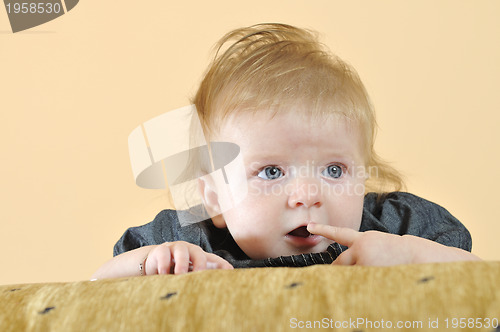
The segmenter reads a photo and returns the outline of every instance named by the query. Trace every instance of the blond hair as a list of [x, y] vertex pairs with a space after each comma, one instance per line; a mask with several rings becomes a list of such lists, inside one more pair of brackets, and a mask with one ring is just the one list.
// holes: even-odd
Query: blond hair
[[288, 112], [299, 104], [306, 110], [304, 115], [319, 118], [342, 115], [350, 121], [359, 125], [363, 136], [363, 145], [366, 167], [371, 170], [375, 169], [377, 174], [371, 174], [366, 184], [367, 191], [385, 192], [404, 188], [404, 183], [399, 172], [379, 157], [374, 150], [374, 142], [377, 128], [374, 110], [366, 90], [355, 70], [341, 59], [330, 52], [324, 45], [319, 42], [316, 33], [288, 25], [280, 24], [260, 24], [238, 29], [227, 33], [216, 45], [216, 54], [203, 79], [193, 101], [207, 139], [216, 134], [225, 119], [235, 112], [256, 112], [268, 109], [273, 114]]

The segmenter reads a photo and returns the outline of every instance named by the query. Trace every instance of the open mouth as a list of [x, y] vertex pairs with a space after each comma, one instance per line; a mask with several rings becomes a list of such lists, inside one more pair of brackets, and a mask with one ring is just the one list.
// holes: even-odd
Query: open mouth
[[307, 229], [307, 226], [301, 226], [288, 233], [288, 235], [304, 238], [306, 238], [312, 235]]
[[324, 237], [311, 233], [307, 230], [307, 226], [304, 225], [296, 228], [288, 233], [285, 237], [286, 241], [291, 245], [302, 250], [309, 250], [320, 243]]

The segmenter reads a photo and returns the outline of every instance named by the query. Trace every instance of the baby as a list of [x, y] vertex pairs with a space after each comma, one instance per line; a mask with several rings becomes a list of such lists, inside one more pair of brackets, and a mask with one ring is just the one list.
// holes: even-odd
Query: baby
[[283, 24], [262, 24], [232, 31], [221, 39], [216, 57], [207, 72], [193, 101], [207, 141], [230, 142], [240, 147], [247, 189], [245, 197], [231, 209], [221, 209], [229, 198], [224, 196], [209, 175], [199, 178], [199, 189], [205, 210], [211, 218], [188, 226], [181, 226], [175, 210], [163, 210], [150, 224], [128, 229], [115, 246], [115, 257], [106, 263], [94, 274], [94, 278], [175, 273], [179, 274], [211, 268], [227, 269], [249, 266], [302, 266], [319, 263], [331, 263], [341, 265], [385, 265], [479, 259], [471, 253], [471, 237], [463, 225], [440, 206], [400, 190], [404, 187], [399, 173], [380, 159], [374, 150], [376, 124], [374, 111], [366, 91], [354, 69], [328, 51], [311, 32]]

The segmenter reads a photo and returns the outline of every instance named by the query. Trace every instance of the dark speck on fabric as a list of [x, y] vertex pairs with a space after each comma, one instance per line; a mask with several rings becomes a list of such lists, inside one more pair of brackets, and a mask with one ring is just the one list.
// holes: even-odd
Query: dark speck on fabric
[[298, 286], [302, 285], [302, 282], [294, 282], [292, 283], [288, 285], [287, 284], [287, 288], [294, 288]]
[[418, 279], [418, 283], [426, 283], [434, 279], [434, 277], [432, 276], [428, 276], [430, 277], [425, 277], [419, 280]]
[[48, 313], [54, 309], [56, 308], [54, 307], [47, 307], [43, 310], [38, 312], [40, 314], [44, 315]]
[[171, 298], [173, 296], [177, 295], [177, 292], [172, 292], [168, 293], [164, 296], [159, 299], [164, 300]]

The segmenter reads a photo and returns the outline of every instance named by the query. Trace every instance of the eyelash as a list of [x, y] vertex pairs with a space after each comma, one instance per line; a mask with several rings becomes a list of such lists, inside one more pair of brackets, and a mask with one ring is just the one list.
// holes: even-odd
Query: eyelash
[[[283, 177], [285, 172], [278, 166], [274, 165], [270, 165], [264, 167], [257, 171], [257, 175], [258, 177], [268, 181], [277, 179]], [[347, 172], [347, 168], [342, 164], [338, 163], [334, 163], [327, 166], [326, 167], [321, 173], [322, 176], [334, 179], [338, 179], [343, 177]], [[328, 174], [324, 174], [329, 170], [330, 167], [338, 167], [340, 174], [338, 177], [330, 176]], [[275, 176], [270, 174], [267, 172], [271, 170], [276, 170], [280, 172], [281, 174], [276, 177], [272, 177]]]
[[[279, 167], [274, 165], [272, 165], [264, 167], [258, 171], [257, 176], [265, 180], [274, 180], [283, 176], [284, 175], [284, 171]], [[261, 176], [261, 175], [264, 171], [265, 173], [263, 174], [267, 176], [267, 174], [265, 174], [267, 169], [275, 169], [280, 171], [282, 175], [276, 178], [270, 179], [267, 178], [267, 179]]]
[[[329, 177], [334, 179], [338, 179], [342, 177], [343, 177], [346, 172], [346, 168], [345, 166], [341, 164], [335, 163], [336, 164], [331, 164], [326, 167], [321, 174], [326, 177]], [[323, 174], [331, 167], [336, 167], [339, 169], [340, 173], [341, 174], [337, 177], [330, 177], [329, 175]]]

